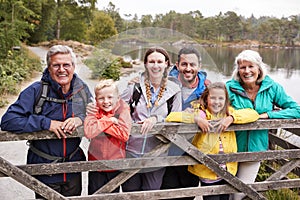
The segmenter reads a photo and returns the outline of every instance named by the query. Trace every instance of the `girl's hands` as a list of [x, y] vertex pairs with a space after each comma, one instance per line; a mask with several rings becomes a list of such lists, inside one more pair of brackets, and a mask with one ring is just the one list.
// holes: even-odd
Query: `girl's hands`
[[128, 85], [135, 84], [136, 83], [140, 83], [140, 79], [137, 75], [137, 77], [135, 77], [132, 79], [128, 81]]
[[211, 132], [211, 131], [215, 126], [216, 128], [216, 133], [220, 133], [225, 131], [230, 125], [234, 120], [232, 116], [231, 115], [221, 119], [214, 124], [213, 125], [207, 120], [197, 115], [194, 118], [195, 123], [197, 123], [197, 124], [202, 131], [203, 133], [207, 133]]
[[141, 134], [143, 135], [148, 133], [153, 127], [157, 122], [157, 121], [156, 117], [152, 117], [148, 118], [141, 122], [137, 122], [142, 124], [141, 130]]
[[213, 129], [213, 127], [209, 122], [209, 121], [205, 119], [198, 115], [197, 114], [194, 118], [195, 123], [197, 124], [203, 133], [209, 133], [212, 127]]
[[219, 120], [214, 126], [215, 127], [217, 127], [216, 130], [217, 133], [220, 133], [225, 131], [234, 120], [232, 116], [230, 116], [232, 115], [228, 116], [224, 118]]

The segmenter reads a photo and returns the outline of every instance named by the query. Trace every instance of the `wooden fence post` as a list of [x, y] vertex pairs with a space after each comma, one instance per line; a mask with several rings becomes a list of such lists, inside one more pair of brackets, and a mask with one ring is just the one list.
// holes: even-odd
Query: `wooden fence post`
[[68, 199], [38, 180], [33, 177], [22, 170], [13, 165], [12, 164], [1, 157], [0, 158], [0, 171], [10, 177], [36, 192], [41, 195], [47, 199], [59, 200], [59, 199], [64, 200]]

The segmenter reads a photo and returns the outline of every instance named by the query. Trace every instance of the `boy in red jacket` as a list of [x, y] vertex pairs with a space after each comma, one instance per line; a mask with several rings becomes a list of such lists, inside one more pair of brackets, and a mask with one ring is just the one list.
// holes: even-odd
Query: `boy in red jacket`
[[[132, 125], [129, 106], [123, 100], [119, 98], [118, 88], [112, 79], [100, 81], [95, 88], [95, 95], [96, 105], [98, 109], [98, 113], [91, 113], [85, 118], [84, 125], [84, 133], [87, 138], [91, 139], [88, 152], [88, 160], [108, 160], [125, 158], [125, 143], [129, 137]], [[120, 172], [112, 169], [108, 171], [101, 171], [89, 172], [88, 191], [88, 195], [95, 193], [100, 188], [120, 173]], [[118, 188], [115, 192], [119, 190]]]

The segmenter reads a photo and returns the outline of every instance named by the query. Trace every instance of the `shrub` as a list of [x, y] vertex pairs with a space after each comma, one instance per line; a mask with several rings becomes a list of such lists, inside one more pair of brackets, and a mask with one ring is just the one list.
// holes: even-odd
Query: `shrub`
[[131, 63], [129, 62], [123, 61], [125, 60], [121, 57], [118, 58], [118, 59], [121, 65], [121, 67], [126, 68], [132, 68], [133, 67]]
[[108, 79], [119, 80], [121, 72], [121, 64], [120, 60], [108, 52], [103, 50], [93, 51], [93, 56], [83, 61], [92, 71], [92, 79]]
[[[294, 189], [282, 188], [284, 189], [276, 190], [269, 190], [265, 192], [265, 196], [270, 200], [297, 200], [299, 199], [298, 195], [299, 189]], [[256, 181], [260, 182], [261, 181], [265, 181], [269, 176], [270, 178], [271, 173], [266, 169], [267, 161], [262, 161], [258, 175], [256, 179]]]
[[8, 55], [0, 60], [0, 94], [1, 98], [0, 103], [0, 107], [6, 106], [7, 102], [2, 98], [6, 95], [11, 94], [15, 95], [19, 92], [19, 88], [17, 86], [24, 80], [29, 79], [33, 71], [41, 71], [42, 69], [40, 61], [38, 57], [31, 53], [23, 46], [20, 51], [8, 51]]

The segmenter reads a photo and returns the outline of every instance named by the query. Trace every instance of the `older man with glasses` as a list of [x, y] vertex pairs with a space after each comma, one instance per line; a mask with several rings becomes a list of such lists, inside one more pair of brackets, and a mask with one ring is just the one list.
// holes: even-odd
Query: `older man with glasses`
[[[82, 125], [85, 117], [87, 103], [91, 102], [92, 95], [89, 90], [87, 85], [74, 73], [76, 61], [76, 57], [71, 48], [67, 46], [59, 45], [55, 45], [48, 50], [47, 57], [47, 66], [40, 81], [34, 83], [21, 92], [16, 102], [11, 105], [3, 116], [0, 129], [17, 133], [24, 133], [48, 130], [52, 132], [56, 135], [57, 139], [39, 140], [28, 141], [29, 147], [27, 158], [27, 164], [52, 163], [63, 162], [82, 161], [86, 159], [81, 148], [79, 147], [81, 138], [68, 138], [68, 135], [73, 133], [77, 127]], [[82, 185], [81, 173], [62, 173], [64, 174], [42, 175], [34, 176], [39, 180], [65, 196], [81, 195]], [[36, 198], [41, 198], [40, 194], [36, 194]]]

